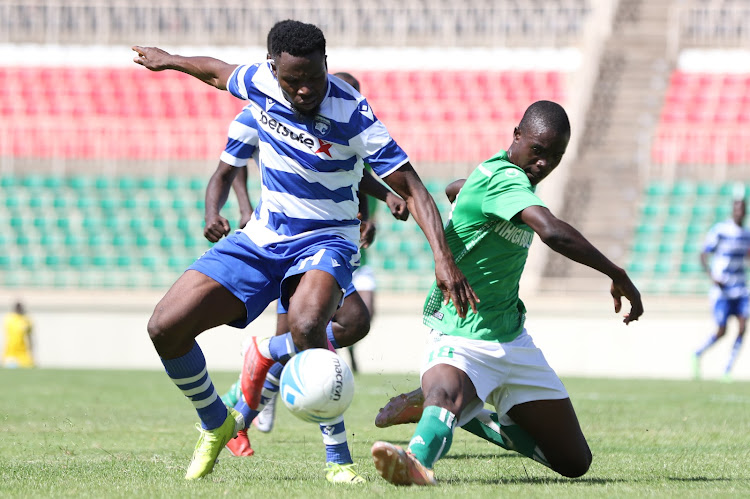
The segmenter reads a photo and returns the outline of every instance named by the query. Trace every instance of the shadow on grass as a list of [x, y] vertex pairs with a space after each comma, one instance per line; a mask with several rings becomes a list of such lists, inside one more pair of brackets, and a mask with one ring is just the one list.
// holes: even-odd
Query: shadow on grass
[[667, 477], [667, 480], [671, 481], [684, 482], [725, 482], [744, 481], [748, 481], [748, 478], [742, 478], [710, 477]]
[[[578, 484], [595, 486], [619, 483], [637, 483], [643, 481], [636, 478], [632, 479], [589, 477], [584, 477], [572, 479], [563, 477], [526, 477], [522, 478], [488, 478], [484, 479], [470, 478], [454, 478], [443, 480], [440, 483], [462, 485], [468, 484], [495, 485], [523, 484], [542, 485], [565, 484]], [[667, 480], [681, 482], [745, 482], [749, 480], [744, 478], [738, 479], [734, 479], [723, 477], [719, 478], [703, 477], [668, 477]]]
[[479, 479], [475, 478], [465, 479], [460, 478], [456, 479], [441, 480], [441, 483], [451, 484], [494, 485], [525, 484], [539, 485], [556, 484], [579, 484], [595, 486], [617, 483], [624, 483], [631, 482], [631, 480], [622, 479], [590, 478], [583, 478], [571, 479], [563, 477], [525, 477], [523, 478], [493, 478]]
[[512, 459], [520, 458], [527, 459], [523, 456], [516, 453], [509, 453], [478, 452], [476, 453], [461, 453], [449, 454], [446, 456], [440, 458], [441, 461], [449, 460], [472, 459]]

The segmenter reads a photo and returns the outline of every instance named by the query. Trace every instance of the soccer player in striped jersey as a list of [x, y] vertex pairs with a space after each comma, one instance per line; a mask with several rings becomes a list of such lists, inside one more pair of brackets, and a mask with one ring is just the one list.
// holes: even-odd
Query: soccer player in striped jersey
[[[187, 57], [170, 54], [158, 48], [134, 46], [135, 62], [153, 71], [178, 70], [249, 102], [258, 126], [261, 197], [249, 222], [240, 230], [222, 239], [186, 270], [157, 305], [149, 321], [148, 332], [170, 378], [192, 402], [201, 420], [201, 434], [185, 477], [194, 480], [211, 472], [219, 452], [247, 423], [239, 412], [225, 408], [207, 373], [206, 362], [195, 338], [203, 331], [225, 323], [243, 329], [273, 301], [280, 298], [288, 311], [290, 334], [251, 341], [243, 364], [242, 393], [254, 415], [262, 409], [261, 400], [266, 374], [275, 362], [285, 363], [300, 350], [327, 347], [326, 326], [340, 304], [354, 269], [359, 263], [359, 229], [357, 191], [365, 161], [404, 201], [432, 247], [437, 281], [446, 301], [452, 300], [460, 317], [465, 317], [468, 309], [476, 310], [477, 296], [452, 258], [437, 207], [402, 150], [390, 136], [364, 97], [328, 76], [324, 35], [316, 26], [291, 20], [275, 24], [268, 36], [271, 59], [261, 63], [237, 66], [209, 57]], [[226, 182], [210, 182], [210, 195], [225, 200], [230, 186]]]
[[712, 305], [713, 316], [718, 330], [694, 353], [693, 362], [694, 377], [698, 380], [701, 376], [700, 362], [702, 354], [725, 335], [728, 319], [732, 316], [736, 317], [738, 322], [738, 333], [722, 378], [725, 382], [731, 380], [731, 370], [742, 345], [748, 313], [748, 291], [745, 274], [746, 270], [745, 260], [750, 252], [750, 231], [743, 226], [746, 213], [746, 200], [738, 199], [733, 202], [732, 219], [723, 221], [713, 226], [707, 234], [703, 250], [700, 256], [701, 263], [713, 284], [709, 294]]
[[[251, 158], [257, 162], [258, 127], [250, 107], [245, 107], [229, 126], [227, 143], [220, 159], [217, 174], [227, 170], [238, 175], [233, 179], [220, 175], [218, 182], [231, 182], [237, 196], [241, 214], [240, 227], [245, 225], [253, 211], [247, 188], [247, 166]], [[332, 349], [349, 346], [363, 338], [369, 332], [370, 322], [369, 310], [351, 283], [346, 291], [343, 303], [326, 328], [328, 340]], [[345, 427], [333, 425], [339, 432], [329, 435], [331, 424], [321, 424], [326, 450], [328, 472], [325, 477], [332, 482], [356, 483], [363, 480], [352, 468], [352, 461], [346, 440]], [[396, 219], [406, 220], [409, 214], [404, 201], [376, 180], [366, 171], [360, 186], [360, 211], [363, 222], [367, 221], [368, 211], [366, 191], [387, 204]], [[264, 386], [272, 395], [265, 400], [265, 407], [252, 422], [257, 422], [263, 417], [263, 426], [257, 425], [261, 431], [270, 431], [273, 423], [276, 396], [279, 388], [279, 378], [283, 365], [277, 362], [269, 371]], [[220, 200], [210, 197], [207, 201], [204, 234], [209, 241], [216, 242], [231, 232], [228, 220], [220, 215]], [[250, 444], [246, 429], [241, 429], [236, 438], [230, 440], [225, 447], [235, 456], [252, 456], [254, 452]], [[241, 398], [238, 381], [221, 397], [225, 404], [238, 410], [249, 422], [249, 408]], [[276, 336], [289, 333], [286, 310], [279, 301]], [[368, 246], [374, 238], [374, 231], [362, 231], [360, 243]], [[346, 74], [349, 84], [359, 92], [359, 82], [350, 75]]]
[[567, 477], [579, 477], [588, 471], [592, 457], [566, 389], [525, 329], [525, 307], [518, 294], [520, 280], [534, 232], [552, 249], [573, 260], [595, 269], [612, 279], [611, 288], [615, 312], [620, 312], [623, 295], [631, 302], [631, 309], [623, 321], [627, 324], [638, 319], [644, 313], [640, 294], [624, 270], [610, 261], [570, 225], [556, 218], [535, 194], [535, 186], [558, 166], [567, 147], [570, 136], [570, 125], [564, 109], [556, 103], [540, 100], [529, 107], [514, 132], [511, 146], [479, 165], [466, 180], [451, 186], [450, 192], [460, 191], [453, 203], [451, 216], [446, 227], [446, 235], [459, 266], [466, 274], [481, 300], [475, 312], [463, 318], [444, 306], [434, 286], [424, 305], [424, 322], [430, 329], [430, 344], [422, 366], [423, 411], [407, 449], [387, 442], [375, 442], [371, 450], [376, 468], [383, 478], [396, 485], [432, 485], [436, 483], [433, 467], [450, 449], [455, 427], [470, 423], [482, 415], [485, 402], [493, 405], [497, 414], [485, 425], [502, 441], [496, 443], [532, 459]]

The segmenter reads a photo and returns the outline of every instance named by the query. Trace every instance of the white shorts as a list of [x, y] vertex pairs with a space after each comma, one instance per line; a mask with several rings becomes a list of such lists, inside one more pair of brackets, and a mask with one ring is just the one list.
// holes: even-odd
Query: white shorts
[[531, 336], [524, 330], [515, 340], [505, 343], [477, 340], [456, 336], [446, 335], [434, 330], [430, 331], [430, 340], [421, 371], [421, 376], [432, 367], [439, 364], [446, 364], [455, 367], [468, 375], [475, 387], [479, 400], [468, 405], [460, 416], [459, 427], [473, 418], [483, 407], [483, 402], [493, 405], [498, 415], [502, 417], [515, 405], [536, 400], [566, 399], [570, 396], [558, 376], [549, 365], [540, 349], [536, 347]]
[[376, 284], [374, 272], [370, 266], [359, 266], [353, 273], [352, 278], [352, 283], [354, 287], [358, 292], [365, 291], [375, 291], [376, 287]]

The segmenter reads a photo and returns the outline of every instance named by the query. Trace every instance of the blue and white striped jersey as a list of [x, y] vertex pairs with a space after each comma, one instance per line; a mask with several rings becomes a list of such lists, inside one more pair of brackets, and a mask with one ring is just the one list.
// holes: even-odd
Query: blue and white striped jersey
[[258, 136], [257, 125], [250, 106], [245, 106], [239, 114], [234, 119], [229, 127], [227, 135], [227, 143], [224, 150], [220, 156], [220, 160], [232, 166], [239, 167], [243, 167], [247, 166], [251, 157], [258, 163]]
[[339, 235], [357, 245], [359, 238], [358, 203], [357, 192], [365, 161], [379, 177], [385, 177], [407, 162], [409, 158], [390, 136], [384, 125], [376, 118], [366, 99], [349, 85], [332, 75], [328, 76], [328, 89], [317, 116], [308, 118], [296, 114], [284, 97], [268, 62], [236, 67], [228, 82], [228, 90], [237, 97], [251, 101], [242, 112], [249, 111], [257, 124], [261, 195], [251, 220], [242, 230], [258, 245], [262, 246], [317, 234]]
[[745, 273], [745, 259], [750, 251], [750, 230], [736, 225], [732, 220], [726, 220], [713, 226], [707, 234], [703, 251], [713, 254], [711, 264], [711, 273], [713, 278], [723, 284], [722, 289], [714, 285], [713, 295], [723, 294], [726, 298], [737, 298], [747, 293]]

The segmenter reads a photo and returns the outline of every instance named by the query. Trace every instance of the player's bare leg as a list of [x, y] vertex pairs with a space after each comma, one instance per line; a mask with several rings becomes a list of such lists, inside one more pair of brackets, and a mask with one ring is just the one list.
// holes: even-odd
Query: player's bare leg
[[[534, 454], [541, 453], [541, 457], [546, 460], [546, 465], [561, 475], [572, 478], [579, 477], [587, 472], [592, 461], [592, 455], [587, 442], [581, 430], [575, 411], [569, 398], [555, 400], [540, 400], [519, 404], [510, 409], [508, 415], [526, 435], [519, 432], [518, 440], [530, 438], [536, 445], [538, 451], [531, 449]], [[522, 444], [518, 441], [517, 446]]]
[[[355, 343], [366, 336], [369, 331], [371, 322], [374, 315], [375, 306], [374, 301], [374, 291], [364, 290], [358, 291], [349, 296], [356, 294], [361, 301], [357, 308], [353, 313], [353, 317], [358, 318], [361, 323], [365, 317], [364, 312], [366, 312], [366, 324], [361, 324], [358, 329], [359, 332], [353, 341], [353, 339], [341, 338], [345, 343], [339, 343], [343, 346], [348, 346], [348, 351], [350, 355], [352, 372], [358, 372], [358, 367], [355, 352]], [[349, 325], [349, 321], [347, 321], [347, 329], [357, 328], [357, 324], [353, 325]], [[362, 328], [366, 327], [366, 331]]]
[[453, 432], [462, 410], [476, 399], [476, 391], [468, 375], [455, 367], [445, 364], [439, 364], [430, 368], [422, 377], [423, 390], [425, 394], [423, 413], [407, 450], [386, 442], [375, 442], [371, 451], [376, 469], [383, 478], [396, 485], [433, 485], [435, 481], [432, 469], [436, 461], [448, 452], [452, 442]]
[[346, 296], [341, 307], [336, 311], [331, 324], [333, 336], [335, 340], [334, 346], [338, 348], [350, 347], [367, 336], [370, 330], [371, 316], [369, 311], [359, 292], [354, 292]]
[[288, 317], [290, 333], [260, 341], [254, 336], [245, 355], [241, 380], [241, 387], [246, 403], [252, 411], [262, 410], [261, 403], [262, 391], [266, 376], [271, 366], [277, 362], [286, 363], [296, 352], [311, 348], [327, 348], [326, 326], [335, 312], [341, 299], [341, 289], [333, 275], [321, 270], [311, 270], [302, 274], [289, 277], [284, 284], [289, 294]]
[[[200, 478], [212, 472], [218, 454], [228, 441], [235, 437], [244, 424], [244, 418], [233, 409], [227, 409], [216, 392], [207, 372], [205, 358], [195, 339], [202, 331], [245, 317], [246, 311], [244, 304], [230, 292], [214, 280], [197, 271], [187, 270], [175, 283], [157, 305], [148, 323], [148, 332], [169, 376], [186, 397], [192, 401], [201, 421], [199, 428], [201, 434], [185, 477], [190, 480]], [[200, 390], [196, 391], [196, 379], [200, 384]]]

